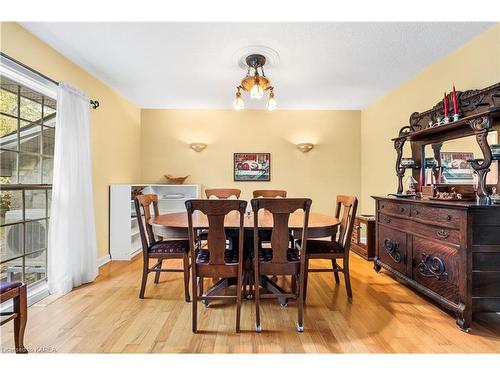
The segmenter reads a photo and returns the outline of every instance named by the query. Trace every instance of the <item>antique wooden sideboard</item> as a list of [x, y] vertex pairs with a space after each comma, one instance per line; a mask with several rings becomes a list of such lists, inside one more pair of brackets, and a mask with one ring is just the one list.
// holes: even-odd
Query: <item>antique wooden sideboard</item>
[[[491, 195], [495, 188], [500, 192], [500, 181], [488, 186], [486, 176], [493, 167], [500, 171], [499, 155], [492, 155], [487, 133], [500, 130], [500, 83], [481, 90], [472, 90], [458, 93], [460, 118], [456, 121], [438, 126], [434, 125], [438, 118], [443, 116], [443, 104], [439, 103], [429, 111], [411, 114], [410, 125], [402, 128], [398, 137], [393, 140], [397, 152], [396, 171], [398, 178], [398, 189], [396, 194], [387, 196], [374, 196], [376, 203], [376, 247], [375, 268], [377, 272], [383, 268], [399, 280], [419, 291], [456, 315], [458, 327], [468, 331], [474, 314], [481, 312], [500, 312], [500, 205], [491, 204]], [[470, 164], [478, 175], [477, 186], [432, 186], [431, 190], [450, 189], [463, 193], [464, 199], [448, 200], [437, 199], [433, 196], [421, 196], [422, 191], [429, 191], [430, 181], [426, 181], [427, 170], [424, 147], [430, 144], [439, 157], [439, 148], [443, 141], [455, 140], [467, 136], [474, 136], [483, 155], [481, 159], [469, 160]], [[410, 142], [412, 155], [415, 165], [411, 167], [413, 176], [417, 182], [417, 197], [404, 196], [403, 183], [406, 167], [401, 165], [404, 142]], [[468, 192], [475, 194], [471, 201], [465, 199]], [[433, 170], [438, 173], [439, 161]]]

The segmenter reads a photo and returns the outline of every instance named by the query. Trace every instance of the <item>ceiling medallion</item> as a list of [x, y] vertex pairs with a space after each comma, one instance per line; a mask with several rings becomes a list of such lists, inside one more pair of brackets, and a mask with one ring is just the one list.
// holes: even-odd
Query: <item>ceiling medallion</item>
[[252, 99], [261, 99], [264, 95], [264, 91], [269, 91], [269, 97], [266, 106], [267, 110], [272, 111], [278, 108], [274, 95], [274, 88], [271, 84], [270, 80], [266, 77], [263, 68], [266, 63], [266, 58], [264, 55], [255, 53], [247, 56], [245, 60], [247, 74], [241, 81], [237, 88], [236, 96], [233, 102], [233, 108], [236, 110], [240, 110], [244, 109], [244, 103], [241, 97], [241, 90], [249, 92]]

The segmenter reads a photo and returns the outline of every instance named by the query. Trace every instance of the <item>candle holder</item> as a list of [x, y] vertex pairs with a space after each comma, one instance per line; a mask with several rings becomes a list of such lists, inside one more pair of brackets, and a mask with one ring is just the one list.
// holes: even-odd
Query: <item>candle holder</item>
[[454, 113], [453, 117], [453, 121], [458, 121], [460, 116], [459, 115], [458, 113]]
[[444, 117], [443, 121], [445, 125], [446, 124], [450, 123], [450, 117]]

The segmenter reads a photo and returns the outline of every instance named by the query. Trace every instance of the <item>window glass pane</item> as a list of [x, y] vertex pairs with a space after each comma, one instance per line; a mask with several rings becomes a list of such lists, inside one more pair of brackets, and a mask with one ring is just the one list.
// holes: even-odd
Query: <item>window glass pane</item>
[[40, 122], [42, 117], [42, 95], [32, 90], [25, 87], [21, 87], [21, 94], [20, 105], [21, 103], [20, 112], [20, 117], [25, 120], [35, 122]]
[[20, 151], [25, 152], [36, 153], [40, 153], [41, 135], [41, 126], [31, 123], [27, 123], [21, 120], [20, 126], [21, 124], [20, 133]]
[[22, 191], [16, 190], [2, 190], [0, 193], [0, 217], [2, 221], [1, 224], [8, 224], [23, 221], [22, 198]]
[[0, 178], [1, 184], [16, 184], [18, 181], [17, 176], [18, 152], [0, 150]]
[[8, 262], [0, 264], [0, 281], [18, 282], [22, 281], [22, 258], [21, 258]]
[[44, 106], [44, 119], [43, 121], [44, 125], [54, 127], [55, 125], [56, 117], [55, 112], [56, 114], [56, 101], [53, 99], [45, 97], [44, 100], [45, 105]]
[[19, 183], [24, 184], [41, 184], [40, 165], [40, 157], [35, 155], [24, 154], [20, 153], [19, 156]]
[[47, 202], [47, 214], [50, 219], [51, 202], [52, 200], [52, 190], [50, 189], [51, 190], [47, 190], [48, 197]]
[[39, 220], [25, 223], [26, 238], [25, 249], [26, 254], [39, 250], [46, 249], [46, 235], [47, 233], [46, 220]]
[[25, 220], [30, 220], [42, 218], [46, 217], [46, 190], [25, 190]]
[[5, 149], [13, 150], [17, 150], [17, 119], [16, 119], [0, 114], [0, 148]]
[[1, 83], [0, 96], [0, 112], [7, 113], [17, 117], [18, 111], [17, 95], [18, 85], [14, 82], [9, 80], [2, 76], [0, 82]]
[[25, 283], [31, 283], [45, 279], [47, 274], [47, 261], [46, 250], [27, 255], [26, 254], [25, 263]]
[[48, 155], [53, 156], [54, 154], [55, 131], [55, 129], [53, 128], [47, 127], [43, 127], [43, 133], [42, 152], [44, 155]]
[[45, 184], [52, 184], [53, 176], [53, 159], [51, 158], [45, 158], [44, 156], [43, 160], [42, 173], [42, 183]]
[[23, 255], [23, 223], [0, 227], [1, 245], [1, 257], [0, 261], [4, 261], [10, 259]]

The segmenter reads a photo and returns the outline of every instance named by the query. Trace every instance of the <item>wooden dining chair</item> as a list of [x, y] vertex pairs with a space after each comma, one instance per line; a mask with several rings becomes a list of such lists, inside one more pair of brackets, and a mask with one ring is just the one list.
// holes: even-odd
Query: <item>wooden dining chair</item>
[[213, 189], [205, 189], [205, 193], [207, 198], [210, 199], [210, 198], [215, 197], [218, 199], [228, 199], [233, 196], [238, 200], [241, 194], [241, 190], [240, 189], [230, 188], [215, 188]]
[[[297, 300], [298, 314], [298, 321], [296, 326], [297, 332], [303, 332], [304, 328], [303, 321], [303, 296], [304, 286], [303, 279], [305, 272], [305, 253], [307, 245], [306, 241], [308, 229], [308, 224], [311, 200], [306, 198], [287, 198], [283, 199], [267, 198], [258, 198], [251, 201], [254, 217], [254, 250], [253, 254], [254, 276], [254, 291], [256, 307], [256, 331], [261, 333], [262, 329], [260, 318], [260, 298], [289, 298]], [[260, 293], [260, 278], [267, 275], [286, 276], [291, 276], [295, 281], [296, 288], [289, 292], [277, 293]], [[259, 234], [259, 211], [262, 209], [269, 211], [273, 218], [273, 226], [271, 236], [271, 248], [260, 247]], [[288, 223], [290, 214], [301, 208], [304, 212], [304, 220], [302, 228], [302, 242], [305, 246], [301, 247], [298, 243], [290, 240]]]
[[[352, 291], [349, 270], [349, 252], [356, 214], [358, 202], [357, 198], [353, 196], [338, 195], [336, 199], [336, 208], [335, 217], [340, 219], [340, 224], [330, 241], [326, 240], [307, 239], [307, 245], [306, 272], [304, 280], [304, 299], [306, 298], [307, 292], [307, 284], [309, 272], [333, 272], [336, 283], [340, 283], [338, 272], [344, 273], [347, 295], [349, 300], [352, 300]], [[324, 268], [320, 269], [314, 268], [309, 268], [309, 261], [312, 259], [322, 259], [331, 260], [332, 268]], [[342, 268], [337, 263], [337, 259], [343, 259]]]
[[[188, 230], [192, 264], [192, 291], [193, 299], [192, 332], [197, 333], [197, 310], [198, 300], [207, 301], [213, 299], [236, 299], [236, 332], [240, 332], [240, 320], [242, 287], [243, 259], [244, 218], [247, 202], [242, 200], [226, 200], [222, 201], [194, 199], [185, 201], [188, 217]], [[204, 294], [201, 286], [204, 278], [231, 278], [237, 278], [236, 296]], [[236, 210], [239, 214], [238, 249], [230, 249], [227, 244], [224, 223], [226, 215]], [[196, 231], [193, 225], [193, 214], [197, 210], [206, 215], [208, 220], [208, 239], [207, 247], [201, 247], [196, 239]]]
[[15, 352], [18, 353], [29, 353], [28, 352], [24, 345], [24, 333], [27, 320], [27, 303], [26, 284], [19, 282], [0, 282], [0, 303], [3, 303], [9, 300], [12, 300], [13, 308], [10, 312], [5, 311], [0, 313], [2, 318], [0, 326], [14, 319], [14, 334]]
[[[150, 222], [151, 216], [151, 207], [155, 216], [159, 216], [158, 201], [158, 196], [153, 194], [147, 195], [138, 195], [135, 199], [135, 207], [143, 250], [143, 271], [139, 298], [143, 299], [149, 273], [155, 273], [154, 283], [158, 284], [161, 272], [184, 272], [184, 284], [185, 298], [186, 302], [190, 302], [189, 287], [189, 277], [190, 273], [189, 256], [189, 239], [156, 239]], [[163, 260], [182, 259], [183, 265], [183, 269], [175, 268], [162, 268]], [[149, 266], [150, 259], [154, 259], [158, 262], [152, 267]], [[144, 217], [144, 222], [141, 218]]]
[[287, 191], [283, 190], [256, 190], [254, 191], [253, 192], [253, 198], [286, 198], [287, 196]]

